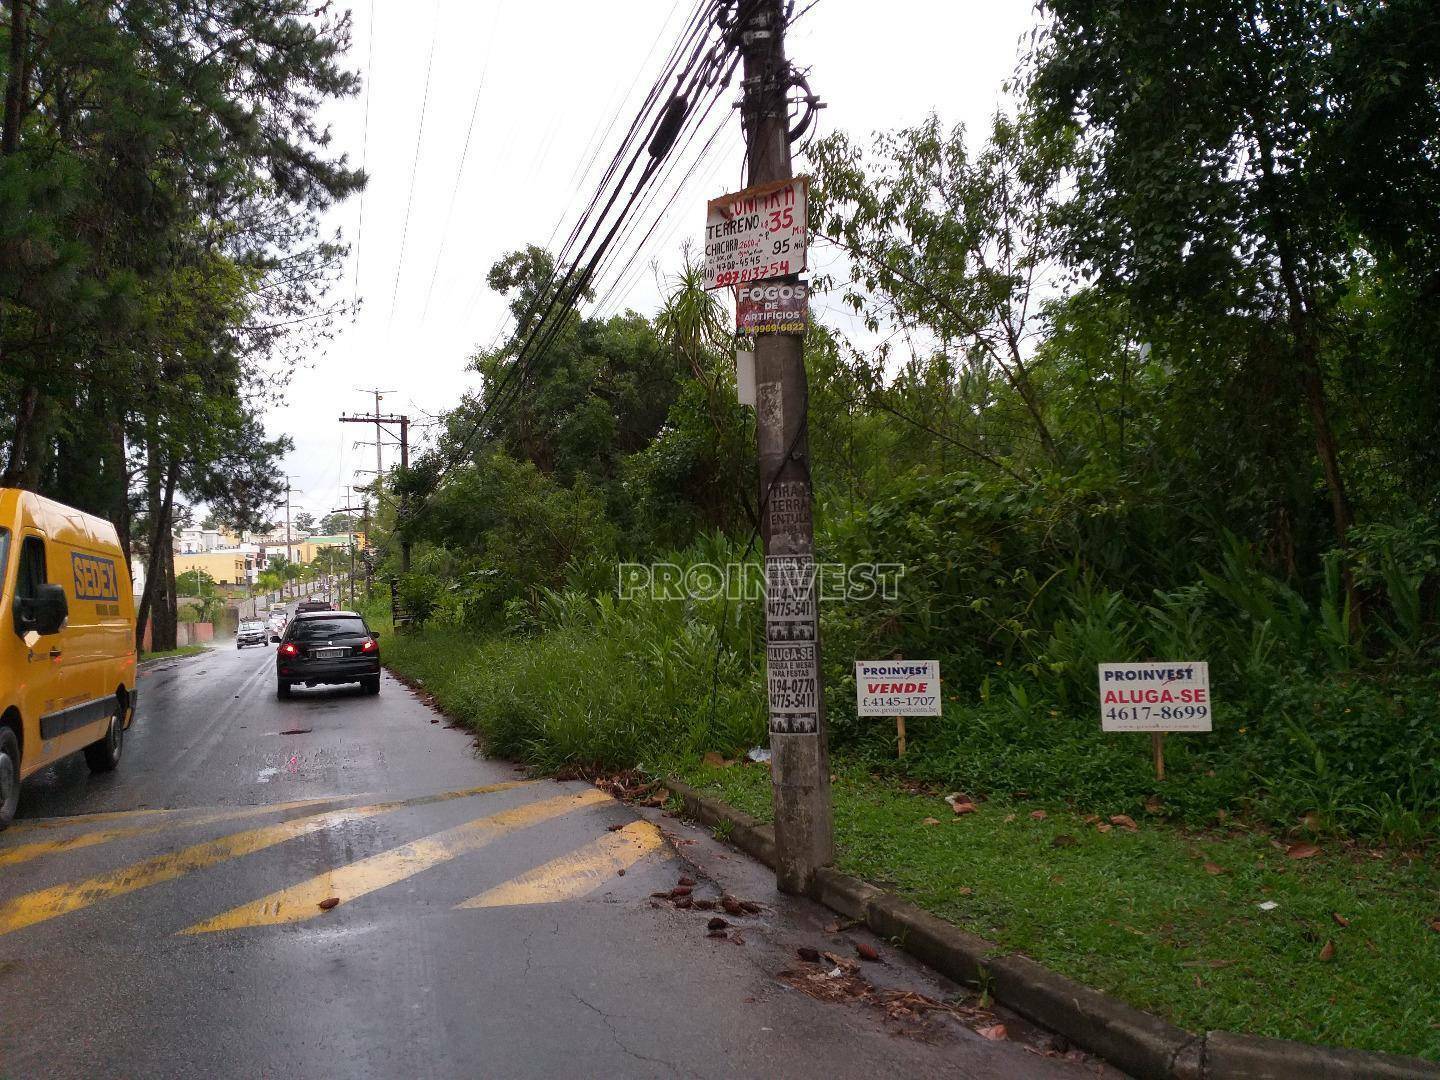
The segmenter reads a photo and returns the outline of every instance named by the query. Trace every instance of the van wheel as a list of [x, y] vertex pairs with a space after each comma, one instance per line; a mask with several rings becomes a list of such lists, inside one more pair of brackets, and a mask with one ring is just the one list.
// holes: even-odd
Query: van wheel
[[277, 699], [287, 699], [291, 697], [291, 682], [278, 678], [276, 688]]
[[124, 725], [125, 707], [117, 701], [116, 707], [111, 719], [104, 738], [84, 748], [84, 753], [87, 764], [92, 772], [101, 773], [114, 771], [120, 763], [123, 751]]
[[18, 805], [20, 789], [20, 759], [18, 742], [14, 733], [9, 727], [0, 726], [0, 831], [9, 825], [13, 819]]

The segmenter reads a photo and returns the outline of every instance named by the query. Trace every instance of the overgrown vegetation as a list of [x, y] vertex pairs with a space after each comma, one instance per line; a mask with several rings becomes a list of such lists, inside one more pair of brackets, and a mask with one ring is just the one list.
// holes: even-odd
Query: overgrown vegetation
[[[904, 564], [897, 595], [822, 605], [831, 742], [841, 761], [995, 799], [1027, 795], [1092, 812], [1132, 812], [1159, 789], [1176, 818], [1197, 825], [1225, 815], [1284, 830], [1304, 816], [1322, 830], [1418, 847], [1440, 834], [1440, 525], [1440, 361], [1440, 219], [1414, 202], [1440, 190], [1431, 137], [1440, 119], [1439, 28], [1423, 3], [1200, 6], [1167, 1], [1118, 7], [1049, 3], [1010, 108], [983, 133], [948, 130], [935, 120], [865, 141], [837, 133], [810, 148], [815, 227], [840, 255], [822, 288], [865, 322], [848, 336], [818, 320], [806, 343], [820, 560]], [[687, 269], [656, 316], [564, 317], [511, 407], [493, 408], [514, 358], [508, 347], [473, 358], [483, 388], [451, 413], [439, 442], [398, 482], [419, 509], [408, 521], [379, 520], [415, 543], [414, 569], [399, 590], [425, 629], [385, 648], [506, 751], [544, 768], [627, 765], [713, 749], [731, 756], [764, 741], [760, 628], [750, 602], [616, 599], [618, 561], [730, 564], [756, 559], [752, 421], [735, 400], [726, 314]], [[1168, 739], [1169, 779], [1157, 786], [1142, 737], [1100, 733], [1094, 664], [1155, 657], [1209, 660], [1216, 702], [1214, 733]], [[889, 725], [853, 717], [853, 660], [895, 656], [939, 658], [947, 683], [944, 719], [910, 724], [910, 755], [897, 763]], [[490, 276], [523, 327], [545, 298], [551, 257], [533, 247], [499, 260]], [[393, 535], [381, 577], [399, 571]]]

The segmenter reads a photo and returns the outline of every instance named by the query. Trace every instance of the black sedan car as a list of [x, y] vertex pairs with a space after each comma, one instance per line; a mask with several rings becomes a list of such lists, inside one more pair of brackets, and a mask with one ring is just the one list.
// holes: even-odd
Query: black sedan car
[[359, 682], [367, 694], [378, 694], [380, 686], [380, 668], [378, 634], [369, 628], [360, 614], [348, 611], [298, 612], [287, 625], [276, 654], [277, 696], [284, 699], [290, 696], [292, 686], [300, 682], [308, 686]]

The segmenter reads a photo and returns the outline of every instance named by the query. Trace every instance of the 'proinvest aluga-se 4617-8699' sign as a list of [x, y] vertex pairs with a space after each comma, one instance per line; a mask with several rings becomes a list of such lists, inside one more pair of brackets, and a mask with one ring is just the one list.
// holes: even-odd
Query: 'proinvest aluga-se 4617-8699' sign
[[1158, 662], [1107, 663], [1098, 665], [1101, 718], [1103, 731], [1154, 732], [1212, 731], [1212, 714], [1207, 661]]
[[807, 177], [798, 177], [755, 186], [708, 202], [705, 238], [704, 288], [713, 289], [798, 274], [807, 268]]

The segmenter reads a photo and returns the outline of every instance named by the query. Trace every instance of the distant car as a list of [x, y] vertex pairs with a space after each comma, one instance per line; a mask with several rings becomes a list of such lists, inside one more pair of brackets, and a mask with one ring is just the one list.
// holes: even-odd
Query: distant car
[[370, 629], [360, 614], [348, 611], [298, 612], [287, 626], [276, 655], [277, 698], [290, 698], [292, 686], [300, 682], [307, 686], [359, 682], [367, 694], [379, 694], [380, 668], [378, 634]]
[[265, 645], [269, 636], [267, 626], [264, 622], [256, 621], [243, 621], [238, 628], [236, 638], [236, 648], [240, 649], [248, 645]]
[[271, 611], [268, 622], [270, 641], [277, 643], [281, 641], [286, 624], [288, 620], [288, 616], [283, 609], [276, 609]]
[[334, 611], [333, 607], [327, 600], [313, 599], [300, 601], [297, 605], [296, 610], [296, 614], [320, 611]]

